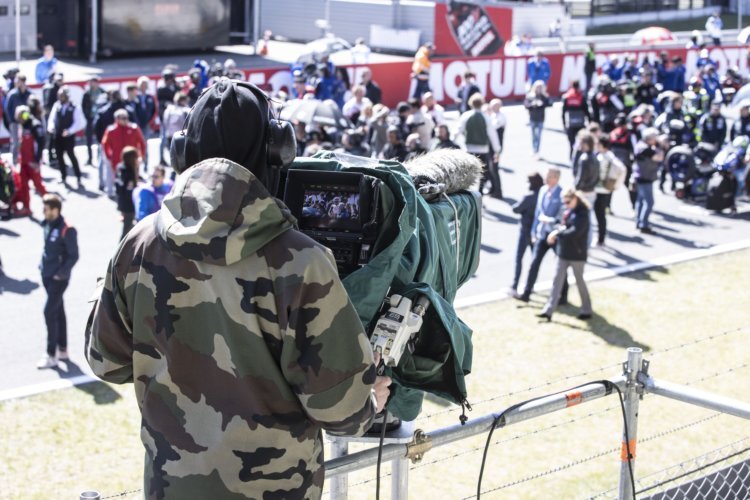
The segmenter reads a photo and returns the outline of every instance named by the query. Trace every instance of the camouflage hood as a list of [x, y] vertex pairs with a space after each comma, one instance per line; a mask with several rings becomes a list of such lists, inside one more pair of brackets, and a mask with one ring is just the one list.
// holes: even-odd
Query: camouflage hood
[[179, 175], [171, 192], [165, 199], [157, 217], [158, 234], [172, 252], [188, 259], [216, 265], [231, 265], [256, 252], [276, 237], [293, 227], [294, 219], [283, 204], [271, 196], [265, 187], [249, 170], [229, 160], [214, 158], [200, 162]]

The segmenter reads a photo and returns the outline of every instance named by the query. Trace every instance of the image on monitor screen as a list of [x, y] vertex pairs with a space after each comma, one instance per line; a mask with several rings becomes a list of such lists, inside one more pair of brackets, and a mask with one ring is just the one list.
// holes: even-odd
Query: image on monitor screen
[[360, 212], [360, 191], [352, 191], [343, 186], [333, 186], [329, 187], [317, 186], [305, 186], [300, 224], [302, 228], [309, 229], [332, 230], [356, 230], [361, 227]]

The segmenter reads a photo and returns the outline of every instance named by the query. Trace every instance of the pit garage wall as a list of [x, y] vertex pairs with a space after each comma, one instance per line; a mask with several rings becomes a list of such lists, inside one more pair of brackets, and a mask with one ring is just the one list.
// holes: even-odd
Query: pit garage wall
[[[36, 0], [21, 0], [21, 51], [33, 51], [37, 50], [37, 4]], [[15, 53], [15, 37], [16, 33], [15, 24], [15, 0], [0, 0], [0, 52], [11, 53]]]
[[[369, 43], [370, 26], [374, 24], [392, 28], [421, 30], [421, 42], [431, 41], [434, 37], [434, 2], [418, 0], [401, 0], [397, 6], [388, 1], [380, 0], [364, 0], [355, 2], [348, 0], [330, 0], [330, 18], [331, 32], [337, 36], [351, 42], [362, 36]], [[322, 36], [322, 30], [314, 25], [316, 19], [325, 19], [326, 0], [263, 0], [261, 4], [260, 27], [262, 31], [269, 30], [276, 36], [280, 36], [293, 41], [310, 41]]]

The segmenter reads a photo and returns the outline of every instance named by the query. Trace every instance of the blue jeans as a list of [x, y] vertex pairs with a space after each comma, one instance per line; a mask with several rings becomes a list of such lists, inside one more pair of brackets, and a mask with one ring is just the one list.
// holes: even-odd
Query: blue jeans
[[653, 182], [639, 182], [636, 184], [637, 190], [637, 197], [635, 207], [636, 219], [638, 228], [649, 228], [649, 218], [654, 205]]
[[544, 123], [542, 122], [532, 122], [530, 123], [532, 135], [532, 146], [534, 153], [538, 153], [540, 149], [540, 145], [542, 132]]

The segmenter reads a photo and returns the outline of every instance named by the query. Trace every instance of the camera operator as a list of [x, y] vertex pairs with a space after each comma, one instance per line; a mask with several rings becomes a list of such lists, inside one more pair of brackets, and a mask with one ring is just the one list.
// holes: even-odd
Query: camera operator
[[183, 132], [172, 141], [173, 166], [180, 174], [159, 212], [140, 221], [127, 235], [111, 262], [99, 301], [92, 314], [86, 356], [95, 374], [112, 383], [133, 382], [142, 413], [142, 440], [147, 451], [143, 494], [149, 498], [320, 498], [324, 483], [322, 430], [339, 435], [363, 433], [388, 398], [390, 379], [376, 376], [376, 363], [364, 329], [337, 274], [331, 252], [296, 230], [288, 208], [271, 194], [278, 192], [280, 169], [290, 164], [296, 149], [290, 125], [271, 119], [268, 97], [253, 85], [224, 78], [200, 96]]

